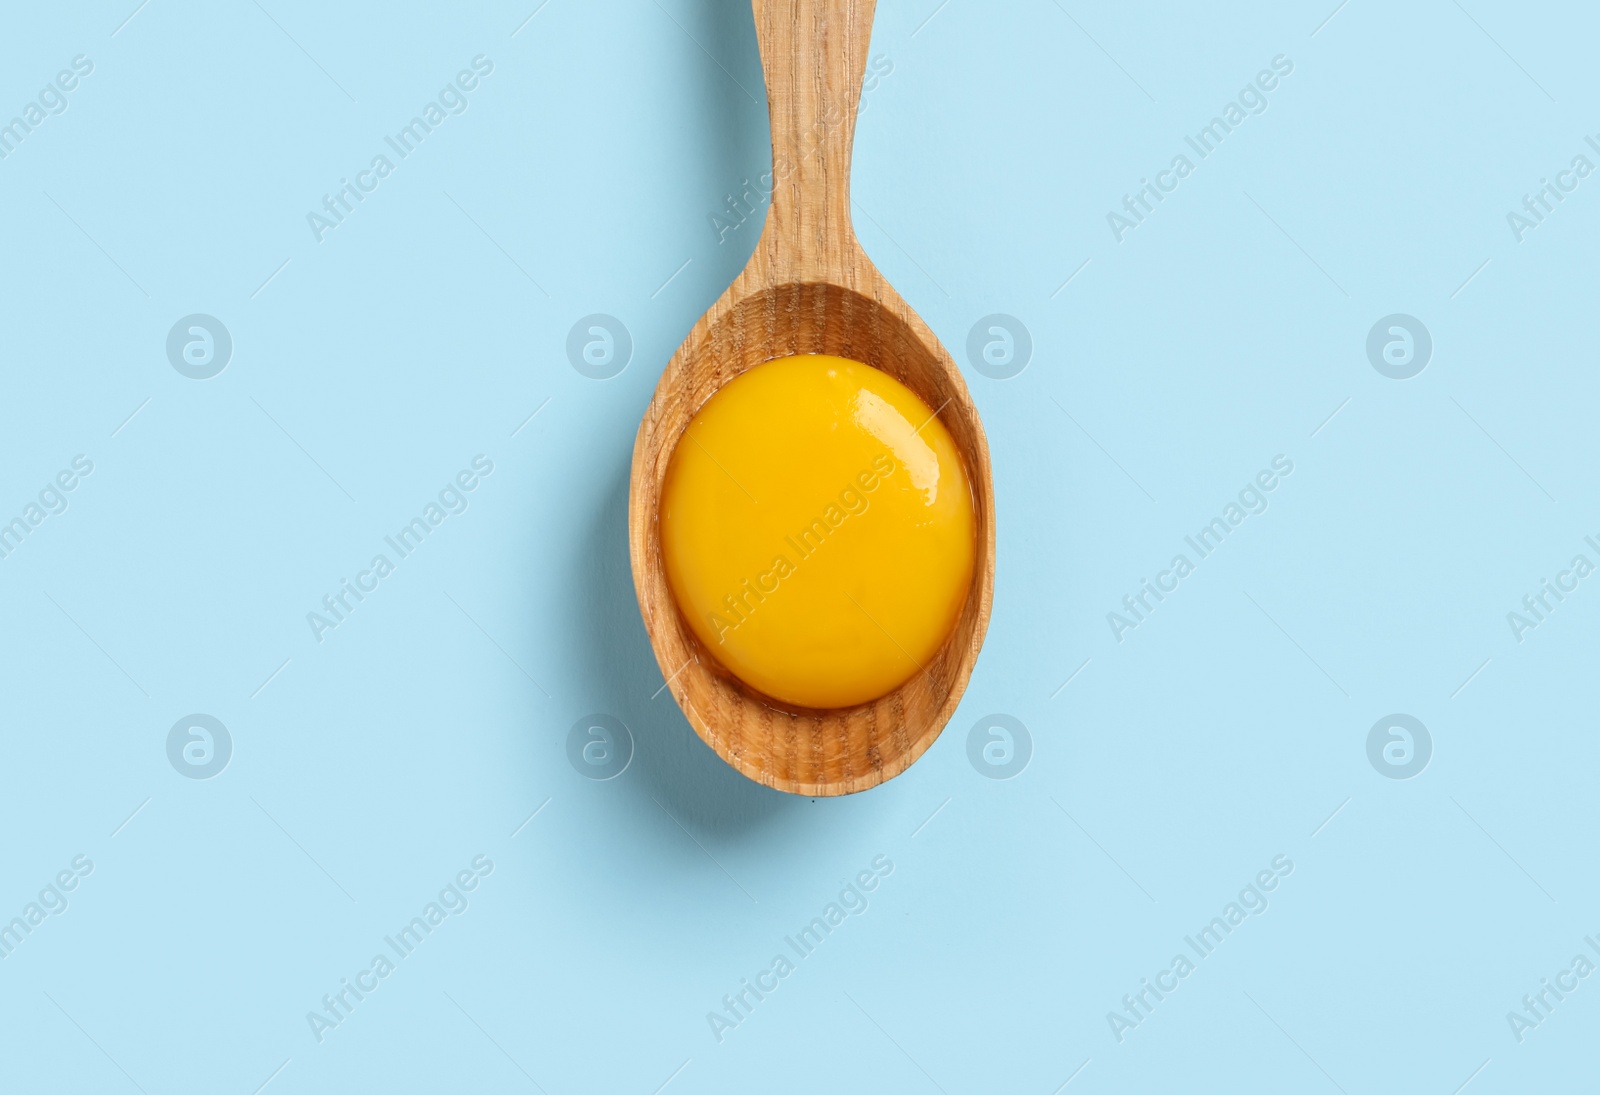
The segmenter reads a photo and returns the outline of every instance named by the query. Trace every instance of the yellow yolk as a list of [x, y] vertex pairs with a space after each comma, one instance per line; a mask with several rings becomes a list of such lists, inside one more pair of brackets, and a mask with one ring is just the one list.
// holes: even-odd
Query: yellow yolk
[[671, 457], [659, 509], [663, 560], [675, 599], [695, 634], [725, 667], [757, 690], [794, 706], [841, 708], [879, 698], [925, 668], [950, 634], [967, 598], [975, 557], [975, 508], [966, 469], [947, 429], [914, 393], [884, 372], [857, 362], [828, 355], [797, 355], [760, 364], [722, 387], [694, 416]]

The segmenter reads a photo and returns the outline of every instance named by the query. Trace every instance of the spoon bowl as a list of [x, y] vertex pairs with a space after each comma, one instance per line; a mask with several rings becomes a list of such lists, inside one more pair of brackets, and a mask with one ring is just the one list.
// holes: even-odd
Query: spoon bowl
[[[730, 765], [759, 783], [798, 795], [840, 795], [867, 789], [905, 770], [930, 746], [951, 717], [970, 676], [988, 623], [993, 585], [994, 513], [989, 455], [981, 422], [957, 366], [929, 328], [886, 282], [859, 247], [850, 219], [849, 161], [875, 0], [753, 0], [757, 31], [767, 81], [774, 150], [772, 199], [761, 239], [748, 266], [695, 326], [668, 363], [640, 426], [633, 454], [629, 507], [630, 558], [642, 616], [667, 686], [699, 736]], [[895, 690], [863, 705], [825, 710], [795, 707], [756, 691], [727, 671], [693, 634], [674, 601], [661, 557], [658, 506], [671, 455], [693, 416], [721, 387], [754, 366], [787, 355], [821, 353], [862, 361], [901, 381], [925, 402], [949, 430], [966, 464], [974, 496], [976, 555], [966, 602], [951, 633], [937, 654]]]

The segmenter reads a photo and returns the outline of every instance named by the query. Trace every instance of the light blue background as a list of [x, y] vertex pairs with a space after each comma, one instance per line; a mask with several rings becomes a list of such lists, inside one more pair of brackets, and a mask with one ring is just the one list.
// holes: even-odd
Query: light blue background
[[[0, 519], [10, 520], [80, 452], [96, 470], [0, 566], [0, 919], [15, 916], [78, 853], [95, 863], [70, 900], [0, 964], [0, 1090], [21, 1092], [658, 1091], [1127, 1092], [1509, 1092], [1593, 1090], [1600, 981], [1590, 978], [1519, 1045], [1505, 1017], [1600, 934], [1595, 848], [1597, 578], [1517, 642], [1505, 616], [1600, 534], [1594, 434], [1599, 177], [1588, 180], [1519, 244], [1505, 217], [1600, 130], [1593, 8], [1577, 4], [1305, 2], [1097, 9], [1078, 0], [882, 0], [871, 50], [893, 68], [866, 97], [853, 168], [858, 230], [871, 257], [966, 367], [994, 454], [999, 560], [989, 638], [958, 715], [924, 759], [884, 787], [839, 801], [792, 798], [745, 781], [700, 744], [662, 686], [637, 613], [624, 542], [633, 433], [667, 356], [749, 257], [758, 221], [718, 239], [708, 216], [770, 160], [750, 9], [739, 0], [596, 0], [350, 8], [298, 1], [9, 6], [0, 38], [0, 121], [82, 53], [96, 69], [0, 166]], [[307, 215], [479, 53], [496, 67], [455, 115], [319, 244]], [[1105, 217], [1279, 53], [1295, 71], [1139, 228], [1117, 243]], [[479, 853], [495, 868], [453, 916], [319, 1045], [305, 1019]], [[1144, 623], [1117, 642], [1105, 618], [1279, 453], [1295, 471]], [[495, 472], [322, 643], [305, 618], [479, 453]], [[706, 1019], [879, 854], [895, 864], [872, 898], [719, 1044]], [[1254, 915], [1119, 1044], [1106, 1019], [1280, 853], [1296, 866]], [[621, 717], [637, 743], [623, 776], [596, 783], [567, 763], [568, 727], [592, 711]], [[186, 380], [165, 359], [167, 330], [190, 312], [218, 316], [234, 337], [233, 360], [215, 380]], [[627, 370], [597, 383], [568, 364], [567, 331], [589, 312], [618, 316], [635, 343]], [[1414, 380], [1387, 380], [1366, 359], [1368, 328], [1396, 311], [1427, 324], [1435, 354]], [[1001, 383], [969, 369], [968, 329], [996, 311], [1027, 325], [1035, 351], [1024, 373]], [[193, 711], [226, 723], [235, 752], [215, 779], [183, 779], [165, 755], [168, 728]], [[1427, 724], [1435, 753], [1417, 778], [1386, 779], [1366, 759], [1368, 728], [1393, 711]], [[968, 763], [967, 734], [988, 713], [1010, 713], [1032, 731], [1032, 763], [1006, 782]]]

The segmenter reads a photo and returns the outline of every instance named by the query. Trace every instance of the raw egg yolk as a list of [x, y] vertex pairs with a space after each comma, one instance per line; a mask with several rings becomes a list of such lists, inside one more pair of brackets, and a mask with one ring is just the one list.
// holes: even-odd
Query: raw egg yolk
[[673, 595], [693, 632], [718, 661], [750, 686], [789, 705], [826, 709], [860, 704], [883, 696], [926, 668], [944, 644], [965, 604], [974, 567], [976, 526], [970, 479], [953, 439], [934, 411], [904, 385], [876, 368], [832, 355], [796, 355], [763, 363], [745, 372], [715, 393], [691, 420], [670, 458], [660, 506], [662, 556]]

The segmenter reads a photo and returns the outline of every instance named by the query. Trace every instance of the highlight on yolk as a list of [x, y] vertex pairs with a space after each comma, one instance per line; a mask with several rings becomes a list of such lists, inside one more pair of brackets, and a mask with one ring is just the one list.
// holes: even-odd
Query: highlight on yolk
[[728, 670], [759, 691], [789, 704], [814, 708], [848, 707], [881, 697], [924, 669], [946, 640], [964, 607], [974, 567], [976, 526], [970, 479], [952, 437], [932, 409], [900, 382], [869, 365], [829, 355], [797, 355], [762, 363], [722, 387], [693, 417], [670, 459], [659, 510], [663, 562], [676, 601], [696, 636]]

